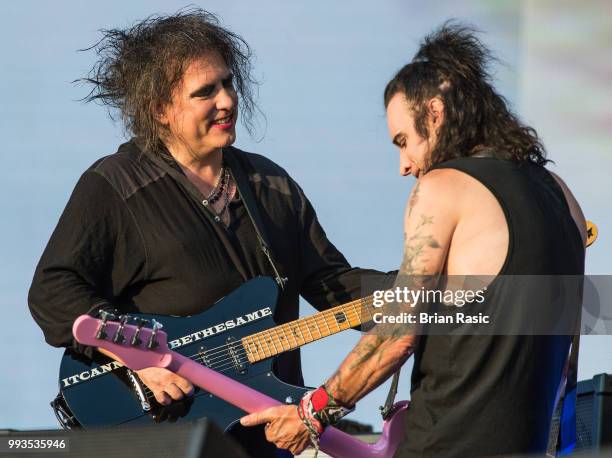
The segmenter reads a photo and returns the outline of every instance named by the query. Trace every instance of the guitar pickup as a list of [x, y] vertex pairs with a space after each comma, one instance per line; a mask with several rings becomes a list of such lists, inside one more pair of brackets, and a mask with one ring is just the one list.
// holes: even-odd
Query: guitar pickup
[[201, 364], [207, 367], [211, 367], [210, 363], [209, 365], [209, 360], [207, 356], [207, 352], [206, 347], [202, 346], [198, 351], [197, 355]]
[[247, 367], [244, 361], [247, 361], [246, 354], [243, 347], [241, 342], [236, 340], [234, 337], [228, 337], [226, 341], [227, 343], [227, 349], [235, 371], [239, 374], [245, 374], [247, 371]]
[[244, 374], [248, 371], [246, 363], [248, 360], [244, 348], [241, 341], [237, 341], [234, 337], [228, 337], [225, 345], [207, 350], [204, 346], [200, 347], [197, 354], [199, 363], [203, 365], [219, 372], [223, 372], [233, 368], [237, 374]]

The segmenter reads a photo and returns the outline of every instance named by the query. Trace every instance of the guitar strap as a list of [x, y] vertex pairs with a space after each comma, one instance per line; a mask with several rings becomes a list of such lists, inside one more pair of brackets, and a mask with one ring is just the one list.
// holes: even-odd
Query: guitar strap
[[239, 159], [235, 157], [236, 153], [230, 148], [223, 150], [225, 159], [229, 167], [232, 174], [246, 210], [254, 228], [261, 249], [271, 266], [275, 276], [275, 280], [282, 291], [289, 278], [282, 276], [274, 261], [274, 256], [271, 250], [271, 245], [259, 212], [258, 207], [251, 188], [248, 177]]
[[380, 407], [381, 415], [384, 421], [389, 417], [393, 413], [392, 409], [398, 389], [399, 378], [401, 369], [401, 366], [394, 374], [388, 394], [384, 405]]

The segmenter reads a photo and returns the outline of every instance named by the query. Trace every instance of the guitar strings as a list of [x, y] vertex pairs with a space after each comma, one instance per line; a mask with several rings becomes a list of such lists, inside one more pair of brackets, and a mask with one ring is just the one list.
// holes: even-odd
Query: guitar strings
[[[295, 326], [291, 329], [293, 324], [302, 320], [297, 320], [247, 336], [252, 340], [253, 345], [259, 344], [262, 348], [264, 359], [291, 349], [292, 345], [286, 333], [287, 330], [292, 331], [296, 344], [298, 339]], [[199, 357], [202, 363], [217, 364], [219, 358], [224, 358], [223, 361], [230, 361], [236, 358], [242, 364], [248, 361], [247, 351], [242, 340], [233, 342], [209, 349], [188, 357]], [[308, 327], [306, 328], [310, 335], [311, 341], [315, 341], [324, 337], [319, 325], [321, 320], [323, 320], [330, 334], [333, 334], [329, 325], [328, 320], [333, 314], [334, 319], [339, 312], [324, 311], [320, 316], [309, 317], [304, 320], [312, 319], [319, 333], [319, 337], [313, 337], [312, 333]], [[262, 340], [257, 341], [256, 338], [262, 336], [274, 332], [281, 348], [280, 352], [277, 347], [274, 340], [264, 339], [263, 342], [267, 348], [267, 352], [263, 347]], [[344, 316], [348, 318], [349, 324], [351, 319], [356, 317], [360, 322], [364, 322], [359, 315], [366, 315], [363, 313], [360, 314], [356, 309], [342, 312]], [[350, 323], [348, 327], [343, 329], [339, 326], [345, 322], [339, 323], [336, 317], [335, 321], [338, 332], [351, 328]], [[230, 346], [239, 347], [232, 349], [235, 356], [226, 357]], [[302, 340], [306, 341], [303, 330], [298, 323], [297, 328], [300, 332]], [[281, 339], [287, 340], [288, 349], [285, 349]], [[368, 300], [364, 300], [362, 305], [368, 306]], [[274, 352], [270, 347], [270, 342], [274, 346]], [[279, 330], [284, 334], [280, 335]], [[255, 351], [259, 355], [259, 351]], [[270, 353], [269, 357], [266, 353]], [[242, 358], [246, 357], [246, 361]]]
[[[328, 318], [332, 317], [338, 330], [337, 332], [350, 328], [350, 319], [356, 317], [361, 323], [365, 321], [360, 317], [365, 315], [365, 313], [359, 313], [355, 308], [355, 302], [361, 302], [359, 305], [363, 308], [362, 312], [372, 305], [373, 299], [370, 295], [369, 297], [348, 303], [341, 307], [353, 306], [353, 310], [337, 312], [330, 310], [312, 316], [286, 323], [273, 328], [258, 332], [247, 337], [254, 343], [262, 344], [261, 339], [258, 343], [256, 339], [272, 332], [276, 333], [282, 349], [279, 353], [273, 340], [267, 339], [263, 339], [263, 342], [268, 344], [267, 347], [269, 353], [273, 353], [270, 349], [270, 343], [271, 341], [277, 354], [285, 351], [281, 341], [284, 337], [288, 342], [286, 331], [289, 330], [297, 343], [296, 325], [292, 329], [292, 325], [297, 324], [297, 328], [300, 332], [302, 340], [306, 341], [303, 331], [298, 322], [304, 320], [305, 323], [309, 320], [313, 320], [319, 334], [319, 338], [313, 337], [307, 323], [306, 328], [311, 336], [312, 342], [324, 337], [319, 326], [322, 319], [330, 335], [333, 334], [329, 325]], [[232, 342], [201, 352], [207, 356], [221, 353], [225, 354], [228, 346], [238, 342]], [[340, 324], [336, 316], [339, 312], [348, 318], [349, 323], [349, 327], [344, 329], [340, 328]], [[289, 341], [287, 350], [291, 350], [291, 344]], [[245, 355], [247, 350], [242, 346]], [[279, 333], [280, 329], [283, 333], [282, 337]], [[264, 349], [264, 356], [267, 357]], [[369, 311], [366, 312], [371, 315]]]
[[[352, 306], [353, 310], [339, 312], [330, 310], [308, 317], [274, 327], [248, 336], [252, 340], [254, 345], [259, 344], [264, 357], [258, 360], [262, 360], [291, 349], [291, 344], [286, 334], [287, 330], [293, 330], [293, 334], [296, 344], [298, 337], [295, 331], [296, 327], [291, 325], [297, 325], [302, 340], [306, 341], [303, 331], [299, 324], [300, 321], [313, 321], [320, 337], [314, 337], [307, 323], [306, 328], [313, 342], [324, 337], [319, 325], [322, 319], [330, 334], [351, 328], [350, 323], [351, 318], [356, 318], [362, 323], [365, 313], [360, 314], [356, 308], [356, 304], [363, 307], [362, 312], [371, 305], [372, 296], [345, 304], [344, 308]], [[250, 363], [242, 339], [209, 349], [187, 357], [203, 365], [220, 373], [225, 372], [235, 367], [236, 363], [241, 365]], [[277, 349], [273, 339], [263, 340], [270, 355], [266, 355], [261, 339], [257, 343], [256, 339], [274, 332], [281, 346], [281, 352]], [[343, 329], [339, 326], [347, 321], [339, 322], [337, 316], [340, 312], [348, 319], [349, 327]], [[328, 320], [330, 318], [334, 319], [338, 331], [332, 332]], [[154, 394], [145, 383], [144, 392], [148, 397]], [[289, 348], [285, 350], [281, 340], [287, 339]], [[274, 345], [274, 351], [270, 347], [270, 341]], [[259, 351], [255, 350], [256, 355], [259, 356]], [[282, 337], [278, 331], [283, 331]]]
[[[297, 320], [279, 326], [250, 335], [249, 338], [255, 346], [259, 344], [265, 358], [269, 357], [291, 349], [292, 345], [287, 335], [286, 330], [293, 334], [296, 344], [299, 337], [296, 330], [299, 330], [302, 340], [306, 341], [302, 327], [298, 323], [297, 326], [291, 326], [302, 320]], [[322, 319], [330, 335], [334, 333], [331, 329], [328, 320], [333, 315], [336, 327], [338, 327], [338, 332], [349, 328], [352, 326], [343, 329], [339, 326], [345, 322], [339, 323], [336, 316], [339, 312], [325, 311], [321, 316], [317, 316], [306, 318], [305, 320], [312, 319], [319, 334], [319, 337], [314, 337], [307, 324], [306, 330], [308, 330], [312, 342], [324, 337], [320, 327]], [[205, 355], [207, 360], [213, 361], [227, 354], [227, 350], [231, 345], [244, 342], [242, 340], [239, 342], [232, 342], [200, 352], [197, 356]], [[342, 312], [344, 316], [348, 318], [349, 324], [351, 319], [357, 317], [360, 322], [363, 322], [356, 309]], [[275, 339], [263, 339], [263, 343], [266, 343], [267, 351], [263, 348], [262, 339], [266, 334], [270, 334], [274, 332], [282, 350], [280, 352], [276, 346]], [[243, 357], [247, 352], [244, 344], [234, 351], [242, 352], [234, 356]], [[284, 348], [283, 339], [287, 341], [287, 349]], [[274, 346], [274, 351], [271, 350], [270, 343]], [[367, 299], [363, 305], [368, 306]], [[214, 359], [214, 355], [220, 355]], [[253, 353], [260, 353], [257, 350]], [[282, 335], [278, 332], [282, 330]], [[269, 356], [265, 353], [271, 353]], [[231, 355], [229, 359], [233, 359]]]
[[[221, 373], [234, 368], [236, 363], [241, 364], [248, 364], [249, 361], [242, 341], [236, 341], [211, 349], [215, 350], [214, 355], [221, 355], [211, 359], [206, 356], [209, 351], [199, 353], [188, 357], [203, 365]], [[238, 347], [233, 349], [235, 357], [227, 356], [229, 352], [222, 349], [230, 349], [227, 347]], [[359, 315], [356, 311], [344, 312], [348, 316]], [[152, 394], [151, 390], [147, 387], [145, 391], [148, 395]], [[274, 327], [267, 332], [274, 330], [278, 334]], [[276, 354], [280, 353], [275, 347]], [[319, 330], [320, 338], [322, 338], [322, 334]], [[267, 351], [271, 352], [269, 346]], [[327, 326], [329, 331], [329, 326]]]
[[[273, 353], [270, 347], [270, 343], [274, 348], [274, 352], [277, 354], [288, 350], [299, 345], [294, 346], [291, 342], [286, 333], [286, 329], [279, 330], [272, 328], [266, 333], [276, 333], [276, 339], [263, 339], [263, 343], [267, 345], [267, 353]], [[200, 353], [204, 355], [207, 361], [213, 362], [220, 358], [224, 357], [228, 352], [228, 347], [232, 346], [234, 342], [210, 349]], [[232, 349], [235, 355], [239, 357], [246, 356], [247, 350], [245, 347], [245, 342], [241, 340], [240, 342], [235, 342], [242, 344], [236, 349]], [[296, 343], [301, 339], [307, 341], [301, 328], [298, 325], [297, 328], [302, 336], [298, 336], [294, 328], [292, 333]], [[249, 337], [254, 346], [257, 343], [261, 346], [263, 346], [261, 339], [257, 342], [257, 333], [247, 337]], [[322, 338], [323, 334], [320, 329], [319, 323], [315, 323], [319, 332], [319, 338], [312, 338], [312, 341]], [[350, 328], [350, 326], [343, 329], [338, 326], [338, 332]], [[281, 346], [281, 350], [277, 349], [276, 342]], [[287, 344], [282, 343], [283, 339], [287, 341]], [[266, 352], [262, 347], [262, 351], [265, 355]], [[259, 351], [255, 351], [254, 353], [259, 353]], [[328, 325], [329, 332], [331, 330]]]

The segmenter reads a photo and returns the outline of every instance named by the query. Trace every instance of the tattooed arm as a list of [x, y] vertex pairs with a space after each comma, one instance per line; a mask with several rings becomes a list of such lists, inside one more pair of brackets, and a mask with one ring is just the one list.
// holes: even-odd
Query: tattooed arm
[[[443, 270], [449, 246], [458, 218], [457, 209], [453, 207], [454, 195], [447, 182], [447, 170], [435, 170], [420, 178], [411, 195], [404, 222], [404, 254], [398, 278], [415, 282], [423, 278], [436, 278]], [[416, 337], [413, 333], [406, 333], [406, 328], [401, 325], [384, 326], [379, 324], [367, 335], [363, 336], [335, 373], [326, 383], [326, 388], [337, 401], [346, 406], [352, 406], [360, 399], [383, 382], [404, 363], [414, 350]], [[248, 427], [267, 422], [266, 437], [280, 447], [288, 449], [294, 453], [301, 451], [308, 444], [308, 433], [298, 416], [294, 406], [280, 406], [243, 417], [242, 424]], [[420, 282], [412, 285], [420, 288]]]
[[[452, 208], [453, 197], [443, 195], [449, 191], [446, 181], [446, 170], [435, 170], [420, 178], [411, 194], [405, 216], [404, 227], [404, 253], [396, 285], [412, 287], [416, 289], [431, 287], [443, 270], [451, 239], [458, 219], [456, 209]], [[331, 395], [342, 404], [351, 406], [383, 382], [399, 368], [414, 351], [418, 337], [414, 332], [414, 327], [409, 333], [405, 325], [395, 324], [379, 324], [369, 333], [363, 336], [335, 373], [325, 384]]]

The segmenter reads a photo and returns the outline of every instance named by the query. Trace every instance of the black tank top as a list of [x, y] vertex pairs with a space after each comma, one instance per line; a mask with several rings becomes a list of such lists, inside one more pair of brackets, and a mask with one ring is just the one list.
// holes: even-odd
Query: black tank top
[[[571, 335], [423, 335], [415, 354], [411, 391], [411, 405], [408, 412], [404, 439], [396, 455], [400, 457], [424, 456], [441, 457], [485, 456], [545, 451], [555, 397], [571, 339]], [[584, 271], [584, 249], [579, 232], [560, 187], [544, 167], [529, 163], [519, 163], [488, 157], [452, 159], [432, 168], [453, 168], [468, 174], [486, 186], [498, 201], [504, 212], [509, 230], [509, 248], [500, 275], [582, 275]], [[515, 296], [498, 284], [487, 291], [487, 298], [483, 306], [511, 312]]]

